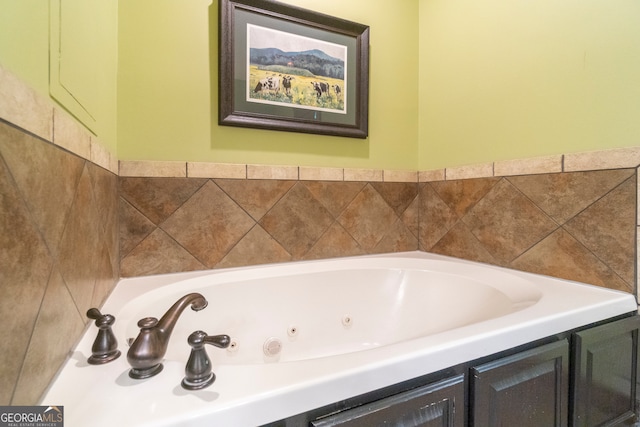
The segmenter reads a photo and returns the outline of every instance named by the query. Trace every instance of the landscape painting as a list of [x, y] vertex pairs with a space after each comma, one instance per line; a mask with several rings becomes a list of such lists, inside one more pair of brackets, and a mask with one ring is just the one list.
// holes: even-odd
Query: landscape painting
[[246, 101], [337, 113], [346, 114], [347, 73], [346, 60], [348, 52], [346, 46], [250, 24], [247, 27], [247, 54]]
[[[218, 99], [218, 125], [364, 139], [368, 138], [369, 72], [369, 26], [273, 0], [219, 0], [210, 6], [210, 17], [218, 19], [218, 48], [212, 47], [210, 61], [217, 61], [218, 73], [211, 73], [212, 77], [217, 75], [217, 92], [215, 82], [211, 81], [211, 87]], [[217, 2], [218, 11], [213, 11]]]

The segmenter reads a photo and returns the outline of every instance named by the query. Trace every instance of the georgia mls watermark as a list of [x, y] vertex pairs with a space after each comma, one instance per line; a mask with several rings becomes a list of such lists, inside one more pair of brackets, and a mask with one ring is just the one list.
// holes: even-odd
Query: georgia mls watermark
[[63, 406], [0, 406], [0, 427], [64, 427], [64, 413]]

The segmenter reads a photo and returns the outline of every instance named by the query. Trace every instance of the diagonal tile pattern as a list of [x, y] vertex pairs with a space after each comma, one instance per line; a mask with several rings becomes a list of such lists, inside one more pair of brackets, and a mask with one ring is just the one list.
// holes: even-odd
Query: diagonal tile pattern
[[[143, 201], [136, 200], [136, 190], [121, 195], [121, 274], [125, 276], [239, 266], [304, 259], [312, 259], [393, 251], [418, 250], [418, 186], [414, 183], [377, 183], [308, 181], [211, 179], [205, 183], [160, 223], [156, 223], [144, 215], [142, 207], [149, 196], [142, 191], [140, 197]], [[141, 189], [150, 184], [154, 195], [163, 200], [169, 198], [160, 190], [164, 185], [168, 193], [175, 190], [175, 184], [165, 179], [141, 178], [126, 178], [128, 188]]]
[[499, 178], [487, 178], [485, 179], [472, 179], [449, 181], [434, 182], [430, 185], [438, 195], [440, 200], [446, 204], [455, 214], [457, 218], [461, 218], [479, 201], [490, 191], [493, 186], [497, 184], [500, 180]]
[[212, 181], [208, 181], [190, 198], [165, 221], [160, 226], [164, 231], [208, 268], [213, 268], [242, 237], [250, 230], [254, 223], [250, 216], [243, 210]]
[[629, 228], [621, 224], [632, 224], [636, 217], [635, 202], [635, 176], [628, 179], [566, 223], [564, 228], [587, 248], [600, 260], [608, 266], [629, 284], [633, 283], [635, 270], [629, 260], [634, 258], [635, 239]]
[[317, 200], [335, 217], [339, 216], [342, 211], [347, 207], [364, 187], [367, 183], [355, 182], [334, 182], [312, 181], [304, 184]]
[[204, 179], [190, 178], [128, 178], [124, 177], [119, 179], [120, 185], [120, 192], [123, 198], [138, 210], [153, 223], [157, 225], [164, 221], [172, 214], [202, 186], [207, 181]]
[[611, 268], [601, 261], [580, 242], [563, 229], [560, 228], [546, 238], [533, 248], [520, 256], [510, 266], [516, 269], [568, 279], [620, 290], [629, 291], [630, 285], [622, 280]]
[[119, 278], [118, 197], [118, 179], [114, 174], [36, 137], [0, 121], [0, 317], [4, 321], [0, 334], [4, 349], [0, 371], [0, 405], [34, 405], [51, 380], [88, 322], [85, 313], [90, 306], [100, 306]]
[[331, 214], [312, 194], [303, 183], [297, 183], [258, 223], [295, 259], [300, 259], [306, 254], [333, 222], [333, 218]]
[[[0, 123], [0, 263], [0, 316], [8, 322], [0, 337], [9, 347], [0, 370], [0, 404], [33, 404], [87, 323], [84, 313], [89, 306], [99, 306], [119, 277], [230, 267], [297, 260], [420, 249], [589, 283], [632, 292], [635, 286], [636, 169], [631, 169], [447, 181], [424, 183], [355, 182], [184, 178], [122, 178], [17, 129]], [[70, 331], [63, 338], [58, 331]]]
[[154, 274], [160, 271], [167, 273], [196, 270], [205, 270], [207, 267], [181, 246], [165, 232], [159, 228], [156, 228], [121, 261], [121, 275], [125, 277]]
[[474, 205], [462, 219], [472, 233], [489, 253], [501, 262], [506, 264], [557, 228], [557, 224], [541, 210], [506, 180], [501, 180], [480, 200]]
[[367, 185], [358, 195], [354, 200], [345, 210], [338, 219], [340, 223], [354, 238], [358, 244], [366, 250], [371, 250], [381, 241], [390, 225], [394, 223], [397, 216], [392, 207], [387, 204], [382, 196], [374, 189], [372, 185]]
[[288, 192], [295, 183], [294, 181], [262, 180], [230, 180], [217, 180], [216, 183], [220, 188], [256, 221], [258, 221]]
[[[273, 262], [420, 249], [575, 280], [626, 291], [635, 290], [637, 159], [606, 167], [633, 167], [626, 169], [565, 173], [543, 173], [535, 175], [452, 180], [419, 184], [379, 182], [371, 175], [372, 182], [303, 181], [279, 179], [121, 178], [86, 159], [87, 155], [74, 150], [79, 138], [89, 140], [87, 133], [67, 129], [72, 122], [53, 112], [54, 107], [37, 104], [15, 104], [20, 111], [32, 116], [26, 131], [0, 120], [0, 316], [4, 321], [0, 334], [5, 349], [0, 367], [0, 405], [33, 405], [38, 399], [88, 322], [84, 313], [89, 306], [100, 306], [119, 277], [248, 265]], [[91, 157], [103, 166], [116, 171], [109, 152], [106, 159], [92, 147]], [[587, 155], [588, 162], [568, 169], [587, 170], [593, 165], [602, 170], [599, 160]]]
[[[65, 226], [66, 216], [74, 199], [76, 185], [83, 171], [85, 160], [70, 155], [49, 144], [43, 144], [27, 134], [3, 124], [0, 128], [0, 137], [2, 154], [12, 175], [15, 180], [17, 188], [21, 191], [31, 214], [38, 227], [42, 232], [47, 245], [54, 255], [57, 255], [58, 245]], [[34, 175], [34, 170], [39, 172]]]
[[421, 184], [420, 247], [424, 250], [598, 285], [633, 292], [635, 282], [636, 169], [621, 169], [603, 171], [562, 173], [430, 183]]
[[528, 197], [541, 209], [554, 219], [559, 224], [563, 224], [600, 198], [605, 193], [634, 174], [634, 170], [626, 169], [610, 170], [586, 172], [562, 173], [511, 177], [507, 179]]

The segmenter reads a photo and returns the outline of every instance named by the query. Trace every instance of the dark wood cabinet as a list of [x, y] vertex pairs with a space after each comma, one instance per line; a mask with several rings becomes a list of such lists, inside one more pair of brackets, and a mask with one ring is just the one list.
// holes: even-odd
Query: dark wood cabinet
[[569, 344], [567, 340], [563, 340], [542, 346], [471, 368], [470, 381], [471, 425], [475, 427], [496, 427], [503, 426], [536, 427], [543, 426], [567, 426], [568, 414], [569, 365]]
[[469, 362], [383, 389], [378, 390], [269, 424], [268, 427], [464, 427], [553, 427], [557, 426], [590, 427], [632, 425], [637, 419], [636, 386], [638, 371], [640, 316], [634, 315], [570, 331], [475, 361]]
[[312, 427], [373, 427], [377, 426], [400, 427], [463, 427], [465, 418], [464, 409], [464, 374], [458, 376], [433, 383], [349, 410], [317, 420], [311, 422]]
[[572, 412], [571, 427], [607, 426], [624, 424], [627, 420], [631, 423], [635, 418], [636, 382], [638, 360], [638, 330], [640, 326], [640, 318], [636, 316], [606, 324], [575, 333], [572, 352], [573, 358], [574, 379], [572, 389]]

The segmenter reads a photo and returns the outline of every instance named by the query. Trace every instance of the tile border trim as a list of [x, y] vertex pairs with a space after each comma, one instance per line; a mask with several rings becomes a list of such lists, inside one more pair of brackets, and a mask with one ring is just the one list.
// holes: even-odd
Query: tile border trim
[[424, 171], [322, 167], [304, 166], [240, 164], [178, 161], [119, 161], [119, 175], [129, 177], [187, 177], [233, 179], [267, 179], [382, 182], [431, 182], [453, 180], [569, 172], [603, 170], [640, 167], [640, 146], [569, 154], [500, 161]]
[[59, 106], [37, 92], [10, 72], [0, 65], [0, 110], [0, 119], [17, 127], [37, 137], [46, 142], [50, 143], [97, 165], [117, 175], [119, 166], [117, 157], [94, 135]]
[[38, 93], [0, 65], [0, 100], [7, 101], [0, 103], [0, 119], [12, 124], [42, 139], [91, 162], [120, 176], [135, 177], [186, 177], [236, 179], [271, 179], [380, 182], [423, 182], [494, 177], [626, 168], [636, 168], [640, 166], [640, 146], [510, 160], [506, 160], [423, 171], [299, 166], [258, 165], [179, 161], [121, 161], [102, 144], [99, 139], [59, 107]]
[[640, 167], [640, 146], [566, 154], [490, 162], [481, 164], [476, 164], [424, 171], [419, 172], [420, 182], [429, 182], [450, 180], [530, 175], [554, 173], [589, 171], [634, 168]]
[[[640, 146], [521, 159], [497, 161], [479, 164], [420, 171], [299, 166], [278, 166], [180, 161], [119, 161], [116, 155], [101, 143], [99, 139], [57, 105], [41, 95], [6, 69], [0, 64], [0, 119], [101, 167], [119, 176], [142, 177], [183, 177], [245, 179], [272, 179], [381, 182], [416, 182], [423, 183], [450, 180], [599, 170], [629, 168], [640, 168]], [[639, 182], [637, 200], [636, 236], [640, 233], [640, 186]], [[636, 274], [636, 295], [640, 300], [640, 274]], [[636, 239], [637, 251], [636, 265], [640, 265], [640, 239]]]

